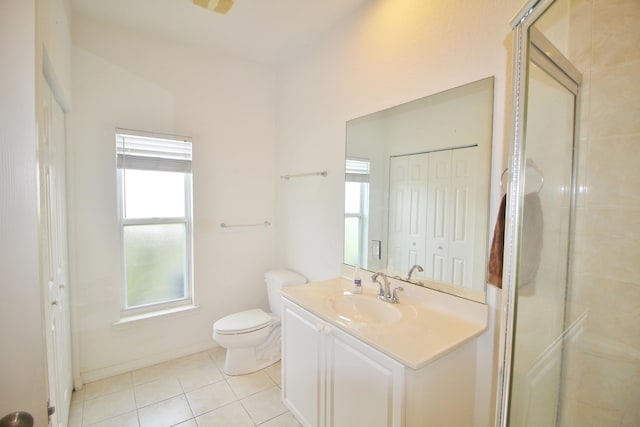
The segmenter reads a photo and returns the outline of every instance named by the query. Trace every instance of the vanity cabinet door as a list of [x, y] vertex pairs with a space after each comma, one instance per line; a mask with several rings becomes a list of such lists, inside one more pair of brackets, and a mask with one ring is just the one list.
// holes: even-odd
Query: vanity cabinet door
[[402, 396], [404, 387], [403, 380], [404, 367], [395, 361], [337, 328], [331, 328], [329, 335], [331, 339], [326, 340], [327, 365], [326, 374], [327, 400], [327, 426], [333, 427], [356, 426], [378, 427], [403, 426], [403, 411]]
[[379, 427], [400, 427], [404, 424], [403, 401], [404, 379], [404, 367], [394, 360], [287, 300], [283, 298], [282, 325], [282, 391], [284, 403], [305, 427], [349, 427], [356, 426]]
[[282, 393], [284, 403], [305, 427], [316, 427], [324, 425], [324, 374], [323, 331], [324, 323], [319, 319], [306, 311], [283, 299], [282, 310]]

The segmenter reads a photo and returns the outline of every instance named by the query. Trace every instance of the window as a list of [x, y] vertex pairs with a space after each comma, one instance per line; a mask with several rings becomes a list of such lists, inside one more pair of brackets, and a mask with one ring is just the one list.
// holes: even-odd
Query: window
[[351, 265], [363, 265], [363, 258], [365, 257], [366, 227], [368, 215], [369, 197], [369, 160], [346, 159], [345, 192], [345, 231], [344, 262]]
[[180, 139], [126, 130], [116, 129], [116, 144], [118, 180], [119, 215], [122, 237], [122, 254], [124, 277], [123, 310], [136, 310], [142, 312], [168, 308], [192, 303], [192, 187], [191, 164], [192, 156], [191, 141], [187, 138]]

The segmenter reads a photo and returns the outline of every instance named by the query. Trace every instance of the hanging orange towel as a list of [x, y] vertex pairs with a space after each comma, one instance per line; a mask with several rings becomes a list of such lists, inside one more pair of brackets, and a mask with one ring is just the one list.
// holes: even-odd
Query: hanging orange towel
[[502, 199], [496, 221], [490, 253], [488, 268], [488, 282], [501, 289], [502, 285], [503, 260], [504, 250], [505, 215], [506, 203], [506, 193]]

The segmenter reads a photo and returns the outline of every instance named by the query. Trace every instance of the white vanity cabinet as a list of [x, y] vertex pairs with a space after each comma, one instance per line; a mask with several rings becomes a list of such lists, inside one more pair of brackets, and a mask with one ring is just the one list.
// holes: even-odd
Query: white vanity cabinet
[[285, 299], [283, 303], [282, 323], [283, 351], [282, 355], [283, 377], [283, 397], [285, 404], [304, 426], [325, 426], [338, 427], [361, 426], [375, 427], [404, 426], [403, 402], [404, 382], [403, 365], [293, 303]]
[[[417, 316], [426, 322], [416, 329], [416, 323], [402, 322], [383, 328], [366, 327], [347, 329], [339, 327], [340, 323], [324, 310], [325, 303], [307, 298], [310, 308], [286, 298], [282, 299], [282, 393], [284, 403], [303, 425], [309, 427], [462, 427], [483, 426], [475, 421], [476, 388], [476, 341], [473, 334], [461, 331], [467, 323], [458, 323], [449, 316], [434, 312], [424, 312]], [[413, 366], [393, 355], [399, 350], [392, 345], [408, 341], [413, 343], [405, 349], [408, 355], [439, 352], [417, 366]], [[370, 344], [368, 340], [380, 339], [386, 335], [389, 354]], [[316, 310], [330, 317], [326, 319], [316, 315]], [[439, 346], [443, 339], [451, 344]], [[295, 294], [288, 287], [288, 296]]]

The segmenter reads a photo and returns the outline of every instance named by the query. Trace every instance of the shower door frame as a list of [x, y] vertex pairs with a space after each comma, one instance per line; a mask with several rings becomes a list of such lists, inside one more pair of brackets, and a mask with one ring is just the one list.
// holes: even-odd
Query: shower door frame
[[[556, 0], [528, 0], [512, 20], [511, 24], [514, 34], [514, 86], [511, 115], [512, 119], [511, 140], [507, 169], [508, 175], [507, 200], [505, 218], [503, 273], [503, 314], [501, 324], [501, 346], [499, 356], [500, 373], [497, 394], [495, 426], [508, 427], [509, 417], [516, 314], [516, 290], [525, 188], [526, 161], [525, 156], [526, 110], [529, 70], [528, 61], [535, 63], [575, 96], [571, 201], [571, 205], [575, 206], [576, 193], [577, 131], [576, 121], [579, 116], [580, 95], [578, 90], [582, 79], [581, 73], [570, 63], [540, 31], [532, 27], [540, 16], [553, 4]], [[574, 223], [575, 212], [572, 208], [569, 224]], [[571, 239], [569, 239], [568, 252], [572, 249]], [[571, 224], [568, 236], [573, 233]], [[570, 273], [569, 262], [566, 271]]]

